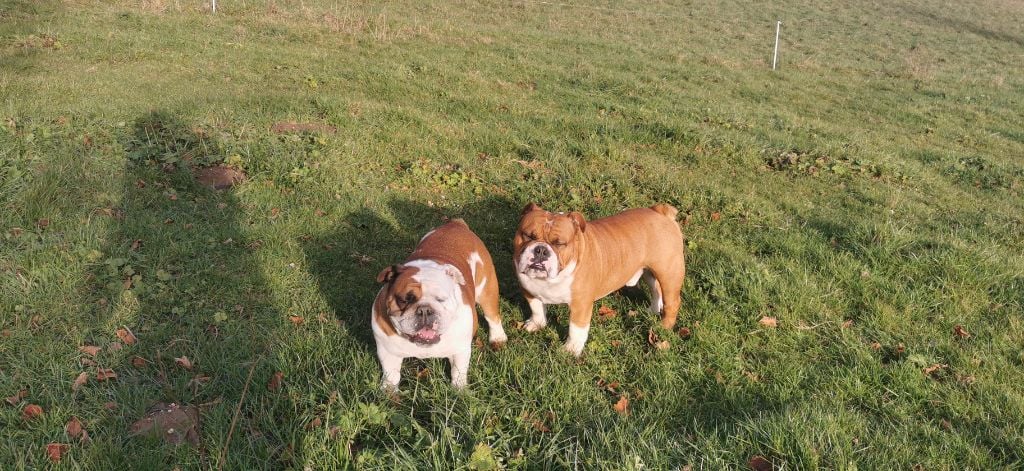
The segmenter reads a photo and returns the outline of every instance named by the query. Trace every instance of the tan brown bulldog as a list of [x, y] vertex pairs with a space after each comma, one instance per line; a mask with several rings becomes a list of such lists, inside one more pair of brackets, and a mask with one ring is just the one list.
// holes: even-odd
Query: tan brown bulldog
[[508, 340], [503, 329], [499, 306], [498, 284], [491, 256], [482, 242], [461, 219], [455, 219], [426, 234], [405, 262], [385, 268], [378, 276], [378, 282], [384, 283], [373, 305], [371, 316], [372, 328], [383, 373], [382, 386], [387, 389], [396, 388], [399, 383], [401, 364], [405, 357], [428, 358], [447, 357], [451, 365], [453, 386], [461, 388], [466, 386], [473, 337], [477, 324], [475, 306], [479, 304], [489, 325], [490, 343], [496, 349]]
[[564, 348], [577, 357], [581, 354], [588, 336], [595, 301], [625, 286], [634, 286], [642, 276], [652, 291], [651, 310], [662, 315], [662, 326], [669, 329], [674, 326], [680, 305], [681, 289], [685, 274], [684, 251], [682, 233], [675, 219], [678, 210], [668, 204], [658, 204], [648, 208], [631, 209], [612, 216], [587, 222], [580, 212], [552, 213], [531, 202], [523, 210], [520, 223], [514, 238], [514, 261], [523, 293], [532, 311], [532, 316], [525, 325], [525, 329], [532, 332], [546, 326], [545, 304], [568, 304], [570, 311], [569, 336]]

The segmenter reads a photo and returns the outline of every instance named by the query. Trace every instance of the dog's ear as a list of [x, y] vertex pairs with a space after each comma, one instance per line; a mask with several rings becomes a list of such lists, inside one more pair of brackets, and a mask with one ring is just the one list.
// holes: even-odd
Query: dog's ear
[[396, 264], [384, 268], [378, 275], [376, 280], [380, 283], [386, 283], [390, 282], [399, 275], [404, 267], [400, 265]]
[[533, 211], [539, 210], [543, 210], [540, 206], [535, 203], [532, 202], [525, 206], [521, 212], [521, 216]]
[[582, 213], [576, 211], [572, 211], [568, 215], [579, 228], [581, 232], [585, 232], [586, 225], [586, 221]]
[[446, 275], [451, 277], [460, 285], [465, 285], [466, 283], [465, 279], [462, 274], [458, 269], [448, 266], [445, 271]]

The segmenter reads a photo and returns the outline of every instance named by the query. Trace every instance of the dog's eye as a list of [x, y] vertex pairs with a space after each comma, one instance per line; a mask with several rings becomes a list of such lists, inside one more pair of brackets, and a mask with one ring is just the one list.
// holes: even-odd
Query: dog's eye
[[443, 303], [447, 301], [447, 298], [441, 297], [435, 297], [436, 301]]
[[532, 233], [529, 233], [523, 232], [522, 235], [524, 238], [531, 241], [536, 240], [536, 235]]
[[567, 243], [562, 241], [554, 241], [553, 240], [552, 245], [559, 247], [562, 247], [567, 245]]

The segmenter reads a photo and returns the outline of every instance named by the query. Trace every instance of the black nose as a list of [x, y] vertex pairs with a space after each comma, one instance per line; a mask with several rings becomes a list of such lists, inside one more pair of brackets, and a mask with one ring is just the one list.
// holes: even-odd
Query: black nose
[[433, 318], [435, 314], [433, 309], [428, 306], [420, 306], [416, 309], [415, 313], [417, 321], [420, 325], [424, 325], [432, 322]]
[[537, 261], [542, 261], [546, 260], [550, 257], [551, 253], [549, 248], [544, 245], [538, 245], [533, 249], [534, 259]]

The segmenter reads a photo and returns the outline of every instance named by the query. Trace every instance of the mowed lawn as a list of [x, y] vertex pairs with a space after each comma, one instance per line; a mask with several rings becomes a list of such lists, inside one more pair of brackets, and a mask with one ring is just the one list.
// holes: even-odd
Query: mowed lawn
[[[98, 1], [0, 0], [0, 397], [0, 469], [562, 469], [1020, 469], [1024, 455], [1024, 4], [1010, 0], [782, 2], [433, 2], [221, 1], [216, 15], [195, 0]], [[583, 356], [575, 360], [560, 350], [568, 328], [566, 307], [549, 308], [550, 326], [535, 335], [517, 329], [528, 314], [512, 270], [511, 241], [521, 207], [530, 201], [595, 217], [663, 201], [677, 206], [686, 238], [688, 270], [677, 331], [660, 330], [643, 288], [627, 288], [604, 299]], [[380, 268], [403, 259], [426, 230], [460, 216], [484, 239], [497, 264], [509, 343], [503, 351], [475, 349], [466, 392], [453, 391], [446, 360], [406, 360], [399, 396], [383, 394], [368, 317]], [[157, 401], [197, 407], [196, 445], [131, 434], [131, 427]], [[244, 171], [247, 180], [216, 192], [195, 182], [192, 170], [222, 163]], [[775, 21], [783, 20], [779, 71], [770, 70]], [[69, 436], [65, 426], [76, 419], [89, 437]]]

